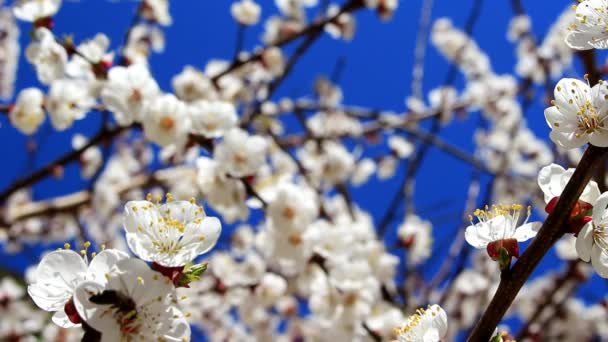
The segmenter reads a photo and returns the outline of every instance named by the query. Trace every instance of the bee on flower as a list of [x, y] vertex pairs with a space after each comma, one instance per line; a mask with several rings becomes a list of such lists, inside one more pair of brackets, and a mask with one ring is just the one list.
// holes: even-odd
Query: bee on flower
[[104, 285], [94, 282], [84, 282], [77, 287], [74, 294], [74, 305], [80, 317], [86, 322], [84, 340], [96, 340], [91, 337], [100, 334], [99, 341], [132, 341], [136, 340], [183, 341], [189, 341], [191, 332], [184, 314], [175, 306], [174, 289], [170, 281], [148, 267], [146, 263], [139, 259], [130, 258], [118, 262], [105, 276], [108, 280]]
[[79, 253], [70, 249], [70, 245], [66, 243], [63, 249], [51, 252], [42, 258], [35, 273], [35, 281], [30, 284], [27, 289], [28, 293], [36, 305], [42, 309], [54, 313], [52, 317], [53, 322], [61, 327], [67, 328], [79, 325], [83, 321], [76, 311], [73, 300], [75, 289], [81, 284], [86, 282], [98, 284], [103, 287], [107, 281], [104, 275], [119, 261], [129, 258], [127, 254], [121, 251], [110, 249], [104, 250], [97, 254], [92, 254], [92, 258], [89, 264], [86, 253], [91, 242], [87, 242]]

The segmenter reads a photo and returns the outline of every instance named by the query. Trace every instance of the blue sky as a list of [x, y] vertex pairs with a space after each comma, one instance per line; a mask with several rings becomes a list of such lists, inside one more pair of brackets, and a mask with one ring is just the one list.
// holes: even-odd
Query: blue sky
[[[344, 90], [344, 104], [399, 111], [404, 111], [404, 98], [409, 95], [417, 25], [421, 1], [402, 1], [392, 21], [381, 22], [372, 11], [359, 11], [356, 15], [358, 28], [352, 42], [337, 41], [325, 35], [313, 45], [279, 89], [277, 96], [303, 96], [311, 93], [312, 85], [317, 76], [331, 73], [336, 61], [343, 57], [345, 63], [339, 83]], [[151, 58], [151, 69], [163, 89], [170, 92], [171, 78], [188, 64], [202, 68], [211, 58], [230, 59], [234, 53], [237, 28], [229, 13], [230, 0], [180, 0], [170, 3], [174, 24], [166, 29], [166, 51]], [[418, 174], [416, 206], [421, 209], [420, 215], [435, 223], [436, 253], [443, 254], [460, 223], [459, 216], [463, 207], [470, 167], [432, 148]], [[36, 137], [42, 143], [33, 159], [24, 152], [27, 138], [8, 125], [6, 117], [0, 117], [0, 143], [3, 148], [4, 167], [0, 169], [0, 190], [18, 176], [30, 172], [70, 149], [71, 133], [92, 134], [99, 125], [99, 116], [93, 113], [64, 133], [52, 133], [48, 121]], [[137, 5], [135, 1], [80, 0], [65, 2], [56, 20], [55, 33], [73, 34], [77, 43], [101, 31], [109, 36], [113, 47], [119, 46]], [[509, 1], [485, 0], [473, 35], [481, 49], [487, 52], [496, 73], [512, 73], [516, 61], [513, 44], [506, 40], [506, 30], [512, 15]], [[400, 180], [400, 176], [382, 183], [374, 182], [353, 191], [361, 207], [370, 212], [378, 221]], [[554, 19], [573, 2], [567, 0], [545, 1], [523, 0], [523, 5], [532, 17], [533, 30], [538, 37], [543, 37]], [[87, 183], [79, 178], [76, 166], [70, 166], [62, 180], [45, 180], [34, 187], [34, 198], [42, 199], [79, 190]], [[443, 138], [469, 151], [473, 149], [473, 135], [476, 115], [456, 121], [442, 129]], [[443, 83], [450, 64], [430, 45], [425, 62], [424, 90], [429, 90]], [[456, 27], [463, 27], [474, 1], [435, 0], [432, 18], [449, 16]], [[525, 113], [528, 124], [540, 137], [547, 137], [549, 130], [544, 123], [542, 102], [538, 101]], [[38, 86], [33, 69], [21, 55], [16, 87]], [[0, 255], [0, 266], [22, 271], [24, 262], [33, 262], [32, 254], [16, 256]], [[260, 44], [262, 27], [259, 25], [246, 31], [245, 49], [249, 50]], [[603, 296], [605, 287], [594, 289], [590, 285], [582, 290], [588, 300]], [[273, 0], [262, 0], [262, 17], [276, 13]], [[22, 25], [21, 43], [24, 47], [28, 41], [29, 25]], [[539, 272], [546, 270], [555, 260], [550, 257], [542, 262]], [[422, 273], [431, 275], [436, 265], [432, 265]], [[455, 84], [460, 87], [463, 81], [459, 75]]]

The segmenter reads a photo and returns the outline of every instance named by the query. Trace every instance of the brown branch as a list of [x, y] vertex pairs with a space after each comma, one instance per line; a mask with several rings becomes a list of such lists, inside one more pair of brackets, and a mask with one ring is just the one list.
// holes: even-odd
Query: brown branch
[[382, 336], [376, 332], [371, 329], [367, 324], [368, 323], [363, 322], [362, 325], [364, 329], [368, 334], [371, 339], [376, 342], [381, 342], [382, 340]]
[[[374, 121], [364, 125], [361, 135], [365, 136], [387, 130], [395, 129], [404, 131], [417, 139], [427, 143], [452, 156], [471, 165], [479, 170], [489, 174], [494, 174], [495, 172], [489, 168], [479, 159], [462, 149], [431, 133], [418, 128], [415, 128], [409, 124], [419, 120], [427, 118], [434, 114], [438, 114], [440, 111], [421, 114], [406, 117], [402, 122], [391, 124], [385, 124], [378, 121]], [[275, 140], [280, 147], [285, 148], [299, 145], [309, 138], [308, 134], [292, 134], [279, 139], [278, 136]], [[355, 138], [360, 137], [347, 134], [328, 136], [317, 136], [312, 138], [316, 140], [325, 140], [349, 138]], [[364, 110], [360, 114], [365, 115]]]
[[596, 68], [596, 58], [594, 50], [581, 50], [583, 51], [578, 51], [577, 55], [578, 55], [582, 62], [590, 84], [594, 85], [598, 83], [601, 77], [601, 74], [598, 68]]
[[301, 30], [300, 31], [266, 46], [257, 51], [247, 58], [234, 60], [225, 70], [211, 77], [211, 81], [217, 86], [217, 83], [220, 78], [249, 63], [260, 60], [265, 50], [272, 47], [281, 47], [301, 37], [306, 36], [313, 32], [322, 31], [325, 26], [326, 25], [336, 20], [340, 16], [345, 13], [353, 12], [364, 7], [364, 2], [361, 0], [349, 0], [335, 15], [326, 17], [316, 21]]
[[526, 13], [526, 12], [521, 2], [521, 0], [511, 0], [511, 7], [515, 14], [520, 15], [525, 15]]
[[[319, 30], [311, 31], [307, 37], [296, 49], [287, 62], [285, 68], [280, 76], [271, 81], [268, 87], [265, 98], [267, 99], [271, 97], [291, 71], [297, 62], [317, 39], [321, 36], [322, 31], [320, 28]], [[260, 108], [263, 101], [257, 100], [243, 116], [241, 124], [242, 127], [246, 127], [260, 112]]]
[[[88, 190], [84, 190], [42, 201], [32, 202], [14, 208], [10, 216], [6, 218], [7, 225], [35, 217], [43, 217], [72, 212], [91, 203], [93, 196], [92, 192]], [[117, 194], [123, 194], [133, 189], [154, 184], [166, 180], [157, 175], [140, 174], [131, 178], [129, 183], [114, 189]], [[7, 227], [0, 228], [5, 230]]]
[[[87, 190], [83, 190], [74, 193], [53, 198], [52, 199], [29, 203], [19, 207], [11, 212], [11, 215], [5, 218], [5, 221], [0, 220], [1, 225], [7, 226], [13, 223], [34, 217], [49, 216], [70, 212], [77, 210], [81, 207], [89, 204], [92, 199], [92, 192]], [[119, 194], [121, 194], [132, 189], [159, 183], [168, 180], [162, 173], [162, 169], [151, 175], [146, 175], [142, 174], [133, 177], [129, 183], [113, 190]], [[190, 134], [190, 141], [212, 153], [213, 149], [213, 141], [198, 135]], [[263, 199], [253, 188], [245, 178], [235, 178], [243, 183], [249, 196], [254, 197], [261, 201], [264, 207], [267, 205]], [[104, 131], [97, 135], [102, 135], [108, 139], [114, 136], [124, 129], [118, 128]], [[79, 151], [83, 152], [87, 148], [94, 145], [93, 139], [81, 149], [73, 151], [69, 155], [77, 155], [73, 158], [77, 159], [80, 155]], [[34, 173], [37, 174], [49, 167], [47, 166]], [[65, 160], [69, 159], [67, 155], [59, 159]], [[28, 182], [36, 182], [38, 179], [32, 179]], [[58, 165], [56, 161], [48, 165]]]
[[30, 186], [52, 174], [57, 167], [64, 166], [79, 159], [82, 153], [89, 148], [114, 137], [126, 130], [126, 127], [114, 127], [116, 128], [104, 129], [101, 130], [83, 146], [68, 153], [52, 161], [46, 165], [28, 175], [18, 179], [0, 193], [0, 203], [5, 202], [10, 195], [23, 188]]
[[141, 1], [140, 5], [137, 7], [136, 11], [133, 15], [130, 23], [127, 30], [125, 31], [122, 42], [122, 45], [120, 49], [120, 56], [122, 60], [119, 62], [122, 64], [127, 64], [127, 61], [125, 57], [125, 51], [128, 44], [132, 32], [139, 22], [141, 18], [141, 13], [145, 5], [145, 1]]
[[[413, 198], [415, 190], [415, 182], [416, 176], [431, 146], [429, 142], [423, 140], [416, 149], [407, 166], [406, 174], [401, 185], [393, 196], [388, 208], [384, 213], [379, 224], [378, 229], [379, 234], [383, 234], [388, 226], [392, 221], [401, 202], [405, 202], [406, 213], [414, 212], [413, 202]], [[465, 26], [465, 33], [471, 34], [480, 15], [483, 3], [483, 0], [475, 0], [467, 18]], [[452, 84], [456, 78], [458, 70], [458, 62], [469, 43], [469, 42], [460, 47], [446, 75], [443, 85], [447, 86]], [[437, 114], [432, 117], [432, 125], [430, 131], [431, 136], [437, 136], [441, 129], [441, 125], [440, 118], [444, 112], [440, 105]]]
[[487, 309], [477, 324], [467, 341], [486, 341], [490, 339], [495, 328], [499, 323], [519, 291], [540, 261], [554, 243], [566, 233], [567, 229], [566, 224], [571, 211], [594, 172], [605, 159], [608, 152], [608, 148], [601, 148], [590, 145], [585, 152], [579, 164], [559, 199], [554, 209], [548, 216], [535, 238], [512, 268], [502, 273], [499, 286]]
[[0, 114], [8, 114], [9, 113], [12, 107], [12, 105], [10, 104], [0, 104]]

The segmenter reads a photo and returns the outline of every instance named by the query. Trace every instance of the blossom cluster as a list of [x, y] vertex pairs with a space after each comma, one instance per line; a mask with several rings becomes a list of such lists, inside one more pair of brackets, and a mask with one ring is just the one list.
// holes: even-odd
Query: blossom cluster
[[[33, 154], [46, 129], [72, 134], [68, 153], [0, 190], [0, 241], [3, 253], [28, 254], [33, 246], [64, 246], [45, 254], [22, 275], [0, 272], [0, 340], [113, 341], [149, 340], [194, 341], [202, 331], [210, 341], [452, 341], [467, 332], [486, 341], [608, 340], [606, 299], [582, 300], [576, 290], [586, 282], [608, 277], [608, 190], [603, 154], [608, 146], [608, 82], [600, 80], [607, 68], [595, 65], [594, 50], [608, 48], [608, 0], [584, 0], [559, 15], [541, 40], [534, 34], [532, 18], [513, 1], [515, 12], [505, 33], [517, 60], [511, 73], [495, 63], [493, 54], [471, 34], [474, 18], [463, 29], [453, 18], [430, 18], [433, 1], [423, 1], [412, 89], [421, 89], [426, 41], [452, 65], [446, 82], [432, 87], [425, 98], [414, 90], [399, 111], [348, 105], [339, 63], [331, 76], [317, 76], [308, 96], [277, 96], [277, 90], [315, 40], [325, 36], [345, 42], [357, 40], [357, 10], [367, 11], [383, 21], [401, 16], [398, 0], [275, 0], [273, 8], [258, 0], [233, 0], [226, 7], [239, 34], [234, 58], [209, 60], [203, 65], [179, 65], [165, 89], [151, 57], [166, 49], [165, 30], [176, 22], [169, 0], [138, 0], [134, 17], [122, 41], [101, 33], [82, 38], [65, 34], [54, 24], [63, 5], [62, 0], [19, 0], [0, 8], [0, 96], [8, 102], [0, 107], [10, 124], [0, 130], [14, 129], [29, 137]], [[444, 194], [442, 179], [433, 179], [432, 190], [423, 180], [425, 158], [432, 147], [472, 167], [465, 201], [451, 199], [463, 214], [439, 213], [446, 206], [418, 199]], [[68, 165], [75, 162], [86, 188], [44, 199], [34, 188], [41, 179], [72, 177]], [[31, 30], [22, 54], [40, 83], [15, 91], [21, 26]], [[521, 290], [509, 282], [535, 267], [550, 242], [561, 267], [530, 278]], [[444, 128], [464, 121], [477, 122], [464, 149], [452, 144]], [[492, 306], [504, 292], [513, 300], [492, 326], [479, 323], [501, 311]], [[259, 46], [245, 52], [242, 38], [253, 26], [261, 32]], [[544, 110], [545, 131], [535, 129], [530, 108], [540, 104]], [[97, 134], [87, 135], [76, 122], [102, 118]], [[500, 324], [502, 317], [522, 320], [522, 326]], [[387, 203], [383, 213], [372, 212], [374, 202]], [[447, 232], [440, 219], [447, 217], [456, 230]], [[580, 58], [586, 72], [579, 78], [575, 58]], [[384, 201], [381, 185], [396, 194]], [[451, 169], [438, 172], [449, 181]], [[462, 83], [449, 76], [461, 72]], [[566, 198], [576, 190], [579, 198]]]
[[221, 231], [220, 222], [214, 217], [207, 217], [203, 208], [190, 201], [174, 201], [168, 193], [166, 205], [145, 201], [132, 201], [125, 204], [124, 226], [129, 246], [135, 257], [117, 249], [107, 249], [102, 245], [102, 251], [89, 253], [91, 242], [85, 242], [80, 252], [73, 251], [68, 243], [61, 249], [46, 254], [33, 272], [31, 283], [27, 289], [29, 295], [42, 310], [53, 312], [52, 321], [62, 328], [82, 327], [83, 340], [111, 341], [141, 339], [189, 340], [191, 334], [189, 325], [186, 320], [188, 313], [184, 314], [176, 304], [179, 300], [175, 287], [186, 286], [199, 279], [207, 264], [194, 264], [194, 259], [210, 250], [216, 243]]

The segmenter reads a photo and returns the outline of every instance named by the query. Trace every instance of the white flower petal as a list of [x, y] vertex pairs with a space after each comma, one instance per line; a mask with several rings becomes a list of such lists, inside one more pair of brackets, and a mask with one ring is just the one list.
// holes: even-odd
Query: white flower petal
[[589, 42], [592, 40], [592, 36], [586, 33], [582, 32], [578, 32], [570, 31], [566, 37], [565, 41], [568, 46], [573, 49], [582, 50], [589, 50], [595, 47]]
[[124, 211], [124, 226], [127, 232], [135, 233], [138, 229], [143, 230], [148, 229], [159, 222], [160, 215], [156, 206], [152, 203], [148, 201], [130, 201], [125, 204]]
[[602, 147], [608, 147], [608, 131], [597, 131], [597, 130], [587, 136], [590, 144], [595, 146]]
[[587, 101], [591, 100], [591, 89], [588, 84], [577, 79], [569, 78], [562, 78], [557, 84], [554, 90], [555, 104], [560, 111], [566, 115], [571, 114], [575, 115], [578, 110], [585, 105]]
[[577, 137], [574, 132], [570, 133], [564, 133], [556, 131], [552, 131], [549, 136], [552, 141], [559, 146], [566, 149], [572, 149], [580, 147], [584, 145], [588, 142], [588, 135], [581, 135]]
[[591, 257], [591, 252], [593, 244], [594, 244], [593, 239], [593, 225], [590, 221], [582, 228], [577, 237], [575, 246], [579, 258], [586, 262], [589, 262]]
[[[120, 328], [114, 316], [106, 312], [107, 307], [90, 302], [90, 297], [95, 294], [99, 294], [104, 290], [104, 286], [95, 282], [84, 282], [77, 287], [74, 293], [74, 305], [79, 315], [86, 323], [97, 331], [102, 332], [102, 336], [112, 335], [116, 331], [120, 332]], [[115, 340], [120, 341], [120, 338]]]
[[88, 269], [89, 273], [93, 276], [94, 280], [102, 284], [106, 282], [105, 276], [116, 263], [121, 260], [127, 259], [129, 256], [124, 252], [118, 250], [112, 249], [106, 249], [97, 254], [90, 263]]
[[468, 243], [472, 246], [476, 248], [485, 248], [488, 243], [492, 241], [489, 236], [489, 232], [487, 224], [477, 224], [473, 225], [467, 227], [465, 231], [465, 238]]
[[536, 236], [536, 235], [538, 231], [542, 225], [540, 222], [530, 222], [518, 227], [512, 237], [516, 239], [520, 242], [526, 241]]
[[545, 118], [549, 127], [553, 130], [560, 132], [573, 132], [577, 127], [574, 121], [570, 120], [570, 118], [566, 116], [559, 110], [558, 110], [556, 106], [548, 107], [544, 112]]
[[598, 225], [603, 223], [604, 219], [608, 213], [607, 214], [608, 200], [608, 191], [598, 197], [593, 205], [592, 214], [592, 219], [594, 224]]
[[145, 305], [150, 302], [155, 301], [158, 293], [163, 293], [168, 294], [172, 292], [174, 288], [170, 280], [159, 273], [153, 270], [142, 260], [133, 258], [119, 261], [115, 268], [117, 276], [110, 277], [107, 287], [122, 291], [135, 301], [139, 305]]
[[593, 247], [591, 251], [591, 261], [592, 265], [595, 270], [600, 276], [604, 278], [608, 278], [608, 255], [603, 248], [596, 244]]
[[87, 266], [81, 256], [73, 250], [59, 250], [47, 254], [41, 261], [37, 269], [37, 282], [28, 286], [28, 293], [37, 305], [44, 310], [49, 311], [56, 311], [63, 310], [64, 304], [68, 301], [72, 294], [74, 288], [87, 270]]

